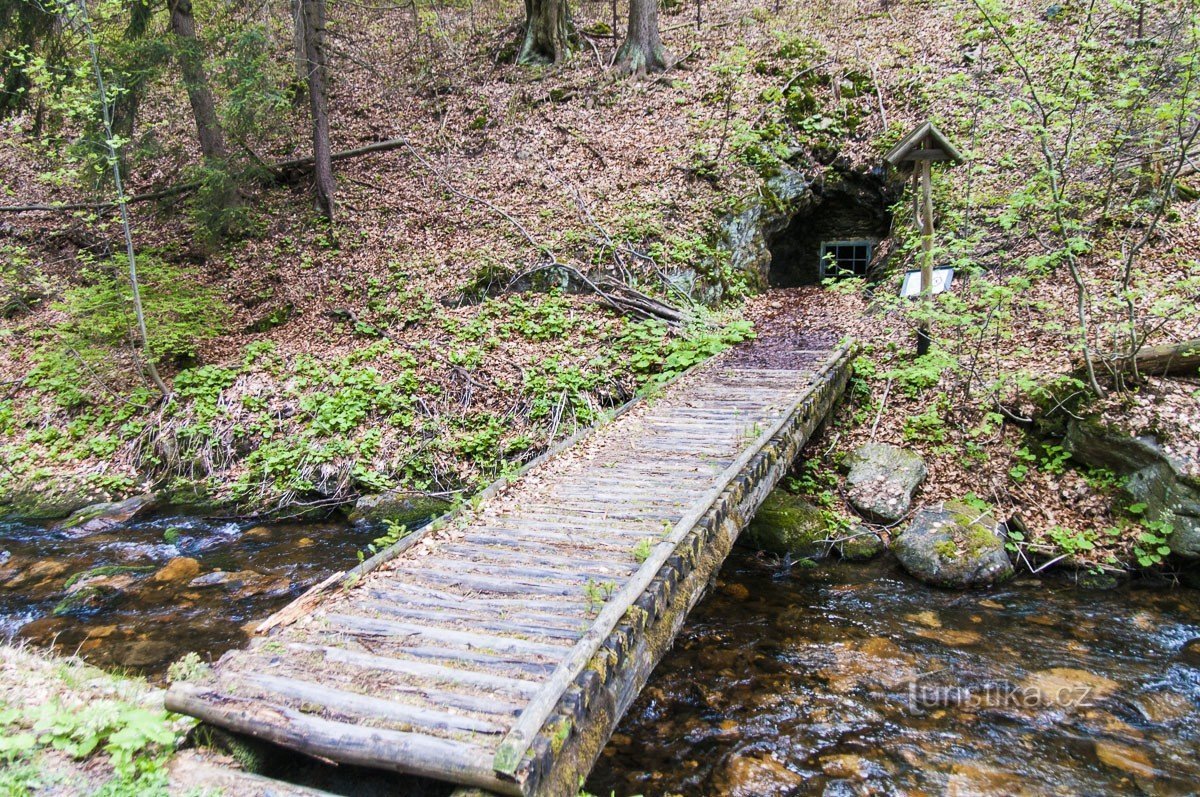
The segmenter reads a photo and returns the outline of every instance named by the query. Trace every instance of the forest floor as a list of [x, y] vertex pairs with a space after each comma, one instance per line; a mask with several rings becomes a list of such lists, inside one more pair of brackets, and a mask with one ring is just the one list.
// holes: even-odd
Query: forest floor
[[[868, 438], [914, 447], [931, 463], [921, 503], [973, 495], [1021, 515], [1036, 537], [1061, 528], [1099, 532], [1116, 524], [1111, 495], [1030, 442], [1020, 418], [1036, 409], [1024, 382], [1050, 381], [1074, 368], [1074, 343], [1064, 322], [1071, 286], [1061, 269], [1002, 301], [1004, 322], [989, 325], [981, 275], [963, 326], [934, 329], [943, 359], [914, 364], [907, 358], [913, 324], [886, 283], [875, 292], [761, 293], [761, 278], [731, 271], [718, 253], [718, 224], [760, 195], [764, 172], [786, 163], [815, 181], [831, 169], [870, 171], [904, 130], [931, 117], [971, 154], [968, 165], [937, 174], [936, 199], [967, 219], [974, 265], [1000, 275], [1039, 246], [999, 223], [1020, 163], [1001, 165], [1022, 134], [994, 80], [998, 54], [975, 50], [982, 24], [956, 3], [713, 2], [664, 6], [663, 40], [680, 59], [677, 69], [644, 81], [624, 80], [607, 68], [615, 48], [607, 4], [585, 2], [575, 10], [581, 50], [563, 66], [528, 67], [511, 64], [520, 9], [497, 3], [383, 11], [342, 3], [331, 12], [333, 148], [341, 151], [403, 136], [403, 147], [338, 163], [338, 210], [333, 228], [313, 218], [305, 178], [249, 188], [236, 220], [240, 238], [216, 245], [205, 236], [201, 208], [187, 200], [134, 205], [135, 234], [149, 288], [175, 307], [170, 328], [190, 341], [164, 368], [177, 400], [160, 406], [123, 347], [102, 348], [87, 314], [103, 303], [120, 238], [110, 216], [7, 214], [0, 225], [0, 246], [23, 284], [1, 319], [0, 420], [5, 467], [0, 486], [12, 502], [33, 484], [80, 481], [111, 495], [158, 489], [212, 493], [247, 512], [333, 506], [390, 487], [446, 493], [469, 492], [627, 399], [656, 375], [672, 373], [745, 335], [742, 317], [767, 326], [780, 303], [803, 302], [813, 325], [834, 317], [864, 344], [860, 395], [839, 425], [815, 444], [836, 494], [838, 457]], [[142, 105], [128, 178], [134, 192], [177, 183], [196, 162], [186, 98], [177, 84], [162, 81]], [[72, 167], [33, 134], [29, 115], [1, 121], [2, 194], [23, 201], [74, 199]], [[1140, 430], [1168, 430], [1166, 445], [1196, 467], [1196, 380], [1148, 380], [1139, 393], [1115, 395], [1105, 409]], [[680, 330], [615, 314], [590, 293], [508, 293], [510, 286], [566, 284], [554, 264], [614, 276], [690, 311], [697, 322]], [[1149, 290], [1193, 279], [1200, 232], [1195, 204], [1179, 206], [1144, 252], [1142, 277]], [[305, 155], [306, 116], [285, 103], [238, 146], [267, 162]], [[1127, 565], [1137, 524], [1078, 563]], [[288, 63], [287, 15], [267, 20], [277, 69]], [[1155, 342], [1196, 337], [1195, 320], [1164, 321]], [[681, 296], [689, 286], [725, 294], [715, 312]], [[891, 270], [912, 262], [898, 233]], [[1099, 280], [1113, 265], [1098, 258], [1084, 265]]]

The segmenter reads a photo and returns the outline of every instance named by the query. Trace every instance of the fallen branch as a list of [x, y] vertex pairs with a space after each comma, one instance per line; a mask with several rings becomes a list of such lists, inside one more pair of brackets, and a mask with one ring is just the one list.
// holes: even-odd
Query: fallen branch
[[[31, 212], [67, 212], [83, 210], [100, 211], [116, 210], [120, 203], [114, 200], [94, 202], [56, 203], [33, 203], [0, 207], [0, 212], [14, 213]], [[373, 143], [365, 146], [333, 153], [330, 159], [336, 162], [408, 146], [407, 138], [397, 138]], [[193, 180], [152, 191], [125, 197], [124, 204], [132, 204], [177, 196], [193, 191], [201, 185], [201, 181]], [[312, 156], [264, 164], [268, 172], [279, 174], [311, 169], [313, 164]]]

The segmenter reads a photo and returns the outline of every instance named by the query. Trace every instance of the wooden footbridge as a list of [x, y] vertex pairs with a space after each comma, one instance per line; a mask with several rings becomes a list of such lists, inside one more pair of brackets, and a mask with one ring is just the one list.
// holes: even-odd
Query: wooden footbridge
[[492, 488], [478, 506], [441, 519], [351, 571], [335, 576], [266, 622], [250, 648], [228, 653], [199, 679], [171, 685], [167, 708], [320, 758], [428, 777], [507, 795], [574, 795], [611, 733], [719, 569], [737, 536], [843, 391], [853, 358], [849, 346], [818, 337], [792, 336], [733, 349], [624, 410], [617, 418], [545, 457], [507, 486]]

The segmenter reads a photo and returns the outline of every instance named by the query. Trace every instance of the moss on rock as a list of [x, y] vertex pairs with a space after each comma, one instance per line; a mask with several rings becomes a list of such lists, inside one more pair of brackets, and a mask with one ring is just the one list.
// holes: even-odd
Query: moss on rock
[[827, 552], [830, 526], [822, 510], [803, 499], [778, 489], [769, 494], [746, 530], [743, 538], [755, 547], [777, 553], [785, 553], [805, 557], [823, 556]]

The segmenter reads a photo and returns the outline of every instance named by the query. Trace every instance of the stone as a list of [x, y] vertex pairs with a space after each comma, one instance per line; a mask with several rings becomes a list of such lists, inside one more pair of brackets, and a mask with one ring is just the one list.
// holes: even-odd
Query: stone
[[392, 490], [359, 498], [349, 517], [350, 522], [362, 524], [382, 524], [385, 520], [412, 527], [423, 523], [448, 511], [452, 504], [444, 499], [404, 490]]
[[1096, 757], [1105, 766], [1122, 771], [1140, 778], [1150, 779], [1155, 777], [1158, 773], [1145, 752], [1136, 748], [1110, 741], [1098, 740], [1094, 742]]
[[274, 530], [266, 526], [256, 526], [245, 531], [242, 536], [247, 540], [260, 541], [271, 540], [274, 536]]
[[914, 492], [927, 476], [925, 460], [914, 452], [892, 445], [880, 443], [868, 443], [855, 450], [848, 458], [848, 499], [853, 508], [869, 520], [886, 524], [894, 523], [902, 519], [910, 509]]
[[828, 549], [829, 526], [824, 514], [819, 508], [804, 500], [781, 489], [776, 489], [768, 495], [743, 534], [744, 541], [753, 547], [779, 554], [789, 554], [801, 557], [820, 557], [825, 555]]
[[1122, 500], [1147, 505], [1143, 517], [1155, 521], [1169, 515], [1174, 530], [1166, 539], [1173, 555], [1190, 560], [1200, 559], [1200, 480], [1187, 473], [1187, 465], [1166, 452], [1155, 438], [1150, 436], [1133, 436], [1090, 419], [1073, 419], [1068, 425], [1063, 446], [1073, 458], [1092, 467], [1105, 468], [1125, 478]]
[[188, 557], [178, 557], [171, 560], [157, 572], [152, 577], [155, 582], [162, 583], [169, 583], [183, 581], [189, 581], [199, 574], [201, 568], [200, 564], [196, 559]]
[[838, 538], [833, 547], [843, 559], [850, 561], [867, 561], [877, 556], [885, 551], [887, 547], [879, 535], [864, 526], [860, 525], [844, 536]]
[[1194, 638], [1185, 642], [1181, 647], [1179, 653], [1180, 658], [1185, 662], [1200, 668], [1200, 638]]
[[913, 632], [918, 636], [932, 640], [949, 647], [959, 647], [979, 644], [983, 639], [982, 635], [974, 631], [930, 628], [932, 629], [918, 629]]
[[2, 584], [3, 588], [12, 589], [26, 587], [30, 585], [43, 583], [62, 575], [68, 568], [68, 563], [48, 559], [35, 561], [17, 572]]
[[798, 774], [793, 772], [769, 755], [738, 755], [734, 754], [715, 775], [713, 779], [714, 793], [729, 797], [769, 797], [788, 794], [803, 782], [803, 778]]
[[870, 767], [867, 761], [860, 756], [849, 754], [837, 754], [820, 757], [822, 771], [827, 777], [860, 781], [866, 779], [870, 772]]
[[911, 575], [928, 584], [943, 587], [960, 589], [991, 586], [1010, 578], [1015, 571], [1007, 554], [995, 520], [990, 514], [963, 503], [949, 502], [942, 505], [924, 508], [918, 512], [907, 529], [892, 544], [892, 551], [903, 568]]
[[1118, 683], [1103, 676], [1080, 669], [1074, 668], [1058, 667], [1031, 673], [1021, 682], [1021, 686], [1031, 695], [1035, 695], [1040, 706], [1071, 707], [1082, 704], [1092, 705], [1114, 694], [1121, 687]]
[[91, 505], [75, 512], [57, 527], [61, 529], [68, 530], [77, 535], [94, 534], [108, 531], [156, 508], [158, 502], [152, 494], [143, 494], [118, 502], [107, 502]]
[[187, 586], [194, 588], [220, 587], [229, 592], [231, 599], [240, 600], [252, 597], [276, 597], [288, 594], [291, 589], [291, 581], [285, 577], [276, 577], [250, 570], [240, 571], [216, 571], [205, 574], [191, 580]]
[[123, 666], [139, 668], [162, 664], [174, 659], [177, 652], [175, 646], [165, 641], [150, 639], [142, 639], [130, 643], [120, 656], [120, 662]]

